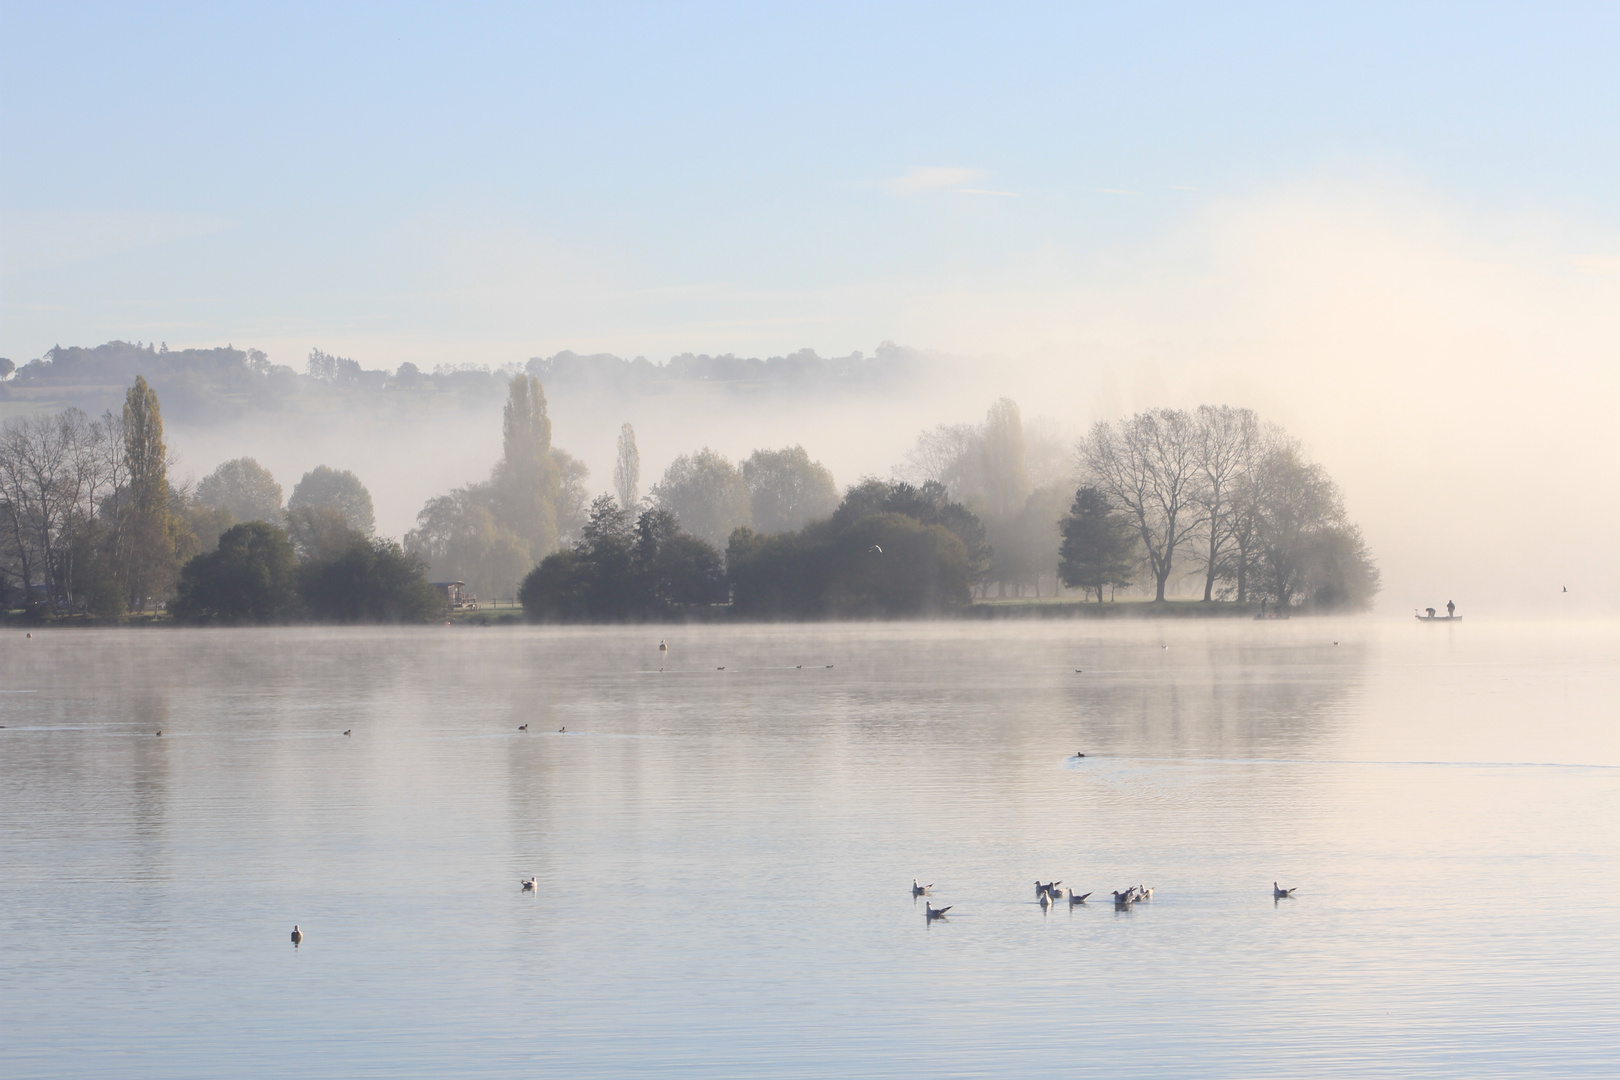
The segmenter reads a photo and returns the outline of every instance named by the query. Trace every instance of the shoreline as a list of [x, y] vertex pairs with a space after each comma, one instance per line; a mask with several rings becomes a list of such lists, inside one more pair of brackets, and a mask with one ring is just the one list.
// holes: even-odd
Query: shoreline
[[[1227, 601], [1171, 600], [1162, 602], [1136, 600], [1100, 603], [1066, 598], [1025, 598], [978, 601], [951, 611], [906, 616], [866, 617], [856, 615], [785, 618], [756, 617], [731, 613], [728, 606], [667, 613], [640, 619], [571, 621], [528, 620], [519, 608], [510, 607], [446, 612], [443, 618], [421, 623], [346, 623], [293, 621], [269, 624], [204, 624], [203, 628], [274, 625], [335, 627], [348, 626], [407, 625], [499, 626], [504, 625], [649, 625], [678, 623], [699, 624], [856, 621], [861, 622], [981, 621], [1020, 619], [1150, 619], [1248, 619], [1258, 621], [1283, 621], [1294, 615], [1320, 614], [1302, 610], [1260, 619], [1258, 606]], [[183, 627], [163, 612], [110, 618], [82, 615], [30, 617], [19, 610], [0, 615], [0, 624], [9, 629]]]

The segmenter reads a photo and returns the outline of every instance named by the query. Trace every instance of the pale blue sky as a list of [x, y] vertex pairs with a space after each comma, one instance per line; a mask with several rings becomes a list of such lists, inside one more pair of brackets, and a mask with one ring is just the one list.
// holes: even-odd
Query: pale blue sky
[[[1068, 432], [1134, 407], [1214, 401], [1253, 406], [1300, 434], [1339, 480], [1383, 565], [1394, 609], [1458, 580], [1524, 601], [1563, 595], [1525, 567], [1589, 584], [1620, 606], [1620, 568], [1584, 539], [1620, 530], [1611, 477], [1620, 373], [1620, 4], [1527, 4], [613, 5], [53, 4], [0, 1], [0, 355], [26, 362], [54, 345], [134, 339], [182, 345], [251, 344], [300, 369], [314, 345], [378, 366], [519, 362], [567, 348], [664, 358], [681, 351], [844, 354], [889, 340], [973, 359], [862, 419], [805, 410], [725, 418], [558, 411], [558, 439], [605, 475], [620, 420], [636, 420], [650, 472], [705, 441], [728, 455], [800, 440], [843, 480], [889, 469], [925, 425], [978, 418], [1000, 393]], [[320, 460], [364, 471], [387, 531], [402, 532], [424, 499], [477, 474], [495, 451], [468, 429], [362, 449], [346, 430], [321, 443], [188, 433], [189, 468], [252, 452], [290, 477]], [[1565, 507], [1557, 531], [1518, 505]]]
[[892, 338], [949, 349], [961, 332], [929, 334], [917, 298], [1017, 290], [1031, 272], [1062, 279], [1159, 240], [1217, 200], [1251, 198], [1307, 181], [1392, 186], [1474, 213], [1547, 213], [1604, 248], [1615, 227], [1620, 9], [1612, 5], [1363, 4], [773, 5], [42, 4], [5, 2], [0, 51], [1, 353], [25, 361], [55, 343], [92, 344], [111, 337], [266, 344], [296, 365], [309, 344], [344, 345], [378, 367], [397, 358], [504, 361], [572, 346], [665, 356], [688, 347], [769, 354], [808, 346], [834, 354]]

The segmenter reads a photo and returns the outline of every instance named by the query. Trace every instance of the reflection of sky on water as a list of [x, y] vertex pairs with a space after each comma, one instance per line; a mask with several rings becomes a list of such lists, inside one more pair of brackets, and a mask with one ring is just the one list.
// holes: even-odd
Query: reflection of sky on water
[[[0, 654], [3, 685], [40, 692], [0, 700], [0, 932], [8, 935], [6, 1075], [279, 1075], [310, 1067], [329, 1075], [886, 1075], [923, 1068], [944, 1075], [1143, 1070], [1169, 1075], [1349, 1074], [1468, 1075], [1598, 1067], [1611, 1045], [1620, 956], [1620, 749], [1611, 720], [1618, 673], [1615, 628], [1471, 626], [1468, 632], [1360, 620], [1284, 624], [1012, 623], [634, 629], [49, 633]], [[1038, 877], [1097, 893], [1090, 906], [1041, 913], [1029, 882]], [[931, 880], [949, 921], [928, 928], [907, 884]], [[1116, 913], [1108, 892], [1137, 882], [1157, 886], [1154, 901]], [[666, 673], [648, 661], [660, 636], [673, 645]], [[309, 937], [295, 956], [285, 938], [295, 920]], [[1280, 878], [1298, 897], [1273, 904], [1269, 883]]]

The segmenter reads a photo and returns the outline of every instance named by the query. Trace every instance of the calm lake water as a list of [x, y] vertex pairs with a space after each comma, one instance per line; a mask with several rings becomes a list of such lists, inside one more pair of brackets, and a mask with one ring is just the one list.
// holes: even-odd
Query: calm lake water
[[[0, 659], [0, 1076], [418, 1076], [1432, 1076], [1615, 1075], [1620, 1040], [1620, 625], [1466, 623], [1431, 627], [1391, 616], [1278, 623], [1012, 623], [602, 628], [3, 632]], [[1035, 878], [1095, 891], [1104, 902], [1042, 913]], [[1116, 912], [1107, 894], [1137, 882], [1157, 887], [1153, 902]], [[909, 887], [915, 875], [951, 913], [930, 925]], [[1299, 893], [1274, 903], [1273, 879]]]

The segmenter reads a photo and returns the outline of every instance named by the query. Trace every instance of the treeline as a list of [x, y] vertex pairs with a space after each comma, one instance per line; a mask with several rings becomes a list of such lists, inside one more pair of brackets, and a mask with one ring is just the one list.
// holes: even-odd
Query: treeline
[[763, 534], [743, 525], [732, 530], [723, 558], [715, 544], [681, 530], [677, 515], [662, 507], [647, 507], [632, 523], [613, 495], [595, 500], [584, 535], [573, 547], [547, 557], [526, 578], [519, 593], [526, 612], [536, 620], [590, 621], [666, 617], [728, 602], [735, 615], [767, 618], [877, 617], [939, 614], [968, 604], [974, 582], [982, 577], [990, 555], [981, 522], [934, 482], [921, 487], [868, 479], [850, 489], [828, 517], [789, 531]]
[[418, 621], [440, 614], [445, 602], [423, 575], [423, 564], [394, 541], [375, 537], [371, 496], [353, 473], [320, 466], [305, 474], [283, 508], [281, 485], [250, 457], [225, 462], [193, 488], [171, 483], [161, 404], [155, 391], [138, 375], [120, 410], [93, 420], [78, 409], [8, 421], [0, 431], [0, 600], [34, 618], [75, 615], [113, 617], [165, 608], [178, 620], [195, 622]]
[[[507, 377], [502, 453], [487, 477], [428, 500], [402, 544], [376, 537], [370, 495], [355, 475], [321, 465], [305, 474], [283, 506], [281, 485], [250, 457], [223, 463], [193, 488], [170, 483], [159, 395], [138, 375], [120, 409], [93, 419], [80, 410], [8, 421], [0, 430], [0, 586], [8, 605], [40, 616], [85, 613], [106, 617], [167, 606], [177, 619], [199, 622], [413, 621], [442, 612], [446, 597], [427, 575], [487, 600], [519, 595], [531, 617], [559, 620], [656, 618], [721, 606], [738, 615], [765, 619], [939, 614], [988, 596], [1077, 589], [1100, 602], [1122, 588], [1152, 595], [1322, 610], [1366, 607], [1378, 589], [1378, 572], [1332, 478], [1287, 433], [1243, 408], [1156, 409], [1101, 425], [1068, 446], [1048, 431], [1026, 432], [1016, 403], [997, 401], [981, 424], [945, 426], [924, 433], [893, 480], [863, 479], [840, 493], [833, 475], [801, 446], [756, 450], [737, 465], [708, 447], [676, 457], [644, 495], [634, 429], [620, 429], [611, 492], [589, 502], [586, 466], [553, 444], [546, 394], [534, 374]], [[319, 354], [312, 365], [325, 377], [341, 377], [342, 359]]]
[[619, 395], [660, 394], [684, 387], [726, 387], [742, 392], [773, 389], [874, 390], [892, 387], [914, 371], [914, 353], [887, 342], [871, 358], [857, 352], [845, 357], [825, 358], [808, 349], [784, 356], [749, 358], [730, 355], [682, 354], [659, 364], [640, 356], [628, 360], [608, 354], [581, 355], [568, 351], [493, 368], [474, 364], [438, 364], [428, 371], [411, 362], [369, 368], [355, 359], [312, 349], [302, 369], [273, 362], [261, 349], [224, 347], [171, 350], [163, 343], [113, 341], [92, 347], [54, 347], [39, 358], [22, 364], [0, 357], [0, 400], [67, 403], [94, 413], [116, 408], [121, 392], [138, 374], [163, 397], [171, 418], [193, 423], [218, 422], [249, 414], [304, 409], [319, 411], [368, 403], [406, 416], [441, 408], [482, 408], [500, 400], [514, 374], [528, 374], [555, 385]]
[[[1191, 411], [1160, 409], [1097, 427], [1065, 451], [1044, 434], [1027, 438], [1017, 405], [1002, 399], [979, 425], [946, 426], [924, 433], [902, 469], [920, 481], [864, 479], [838, 498], [831, 476], [800, 447], [755, 452], [738, 467], [708, 448], [676, 458], [640, 505], [646, 507], [632, 523], [638, 460], [628, 424], [621, 433], [617, 496], [596, 501], [585, 535], [570, 548], [547, 558], [525, 579], [521, 596], [531, 616], [547, 619], [618, 619], [667, 615], [681, 608], [728, 602], [736, 615], [778, 618], [915, 615], [948, 611], [979, 597], [1066, 586], [1102, 601], [1120, 589], [1146, 589], [1160, 603], [1190, 583], [1198, 600], [1318, 610], [1365, 608], [1377, 592], [1379, 574], [1333, 480], [1284, 432], [1245, 409], [1207, 406]], [[650, 535], [680, 540], [681, 574], [653, 569], [660, 549]]]

